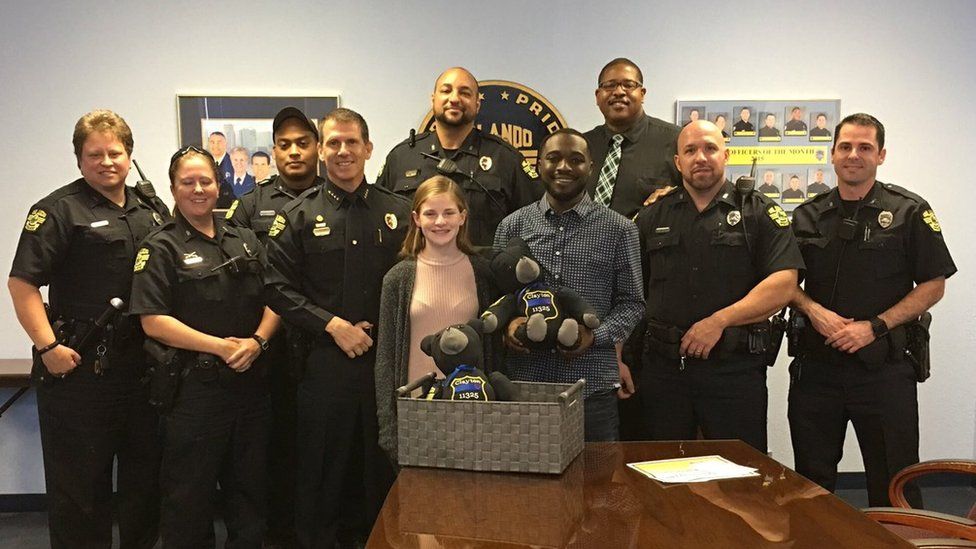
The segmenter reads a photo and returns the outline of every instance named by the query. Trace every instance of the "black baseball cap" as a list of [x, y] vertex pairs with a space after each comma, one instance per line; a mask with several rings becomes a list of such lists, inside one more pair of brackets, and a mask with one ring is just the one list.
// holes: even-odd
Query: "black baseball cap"
[[277, 132], [282, 123], [288, 119], [295, 118], [304, 123], [304, 124], [313, 134], [316, 138], [316, 141], [320, 139], [319, 133], [315, 124], [299, 109], [291, 105], [280, 110], [276, 115], [273, 122], [273, 137]]

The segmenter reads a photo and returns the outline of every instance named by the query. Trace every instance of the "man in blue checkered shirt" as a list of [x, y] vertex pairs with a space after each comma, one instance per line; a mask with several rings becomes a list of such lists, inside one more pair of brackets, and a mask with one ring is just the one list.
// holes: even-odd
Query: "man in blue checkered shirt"
[[546, 284], [556, 287], [567, 286], [578, 292], [598, 313], [603, 323], [592, 332], [581, 324], [581, 345], [573, 352], [532, 351], [520, 346], [511, 335], [524, 318], [515, 319], [507, 329], [506, 344], [516, 352], [508, 354], [508, 371], [513, 380], [570, 383], [586, 378], [584, 408], [585, 440], [590, 441], [618, 440], [617, 398], [629, 398], [634, 389], [629, 369], [620, 358], [621, 347], [643, 314], [644, 305], [637, 229], [631, 221], [592, 200], [585, 191], [592, 165], [585, 137], [574, 129], [560, 129], [542, 140], [537, 169], [547, 189], [543, 198], [516, 211], [504, 219], [495, 231], [494, 248], [499, 251], [514, 237], [522, 237], [543, 269]]

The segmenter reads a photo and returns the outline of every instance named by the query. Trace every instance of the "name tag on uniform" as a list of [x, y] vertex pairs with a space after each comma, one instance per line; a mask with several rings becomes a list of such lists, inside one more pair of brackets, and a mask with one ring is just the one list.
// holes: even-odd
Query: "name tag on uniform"
[[670, 231], [670, 227], [658, 227], [654, 230], [656, 234], [664, 234], [669, 232]]
[[110, 225], [108, 220], [99, 220], [101, 221], [92, 222], [90, 225], [91, 228], [97, 228]]
[[263, 210], [259, 211], [259, 216], [263, 217], [267, 217], [274, 216], [276, 212], [273, 210]]
[[419, 174], [419, 170], [409, 170], [405, 172], [405, 177], [406, 177], [410, 178], [415, 177]]

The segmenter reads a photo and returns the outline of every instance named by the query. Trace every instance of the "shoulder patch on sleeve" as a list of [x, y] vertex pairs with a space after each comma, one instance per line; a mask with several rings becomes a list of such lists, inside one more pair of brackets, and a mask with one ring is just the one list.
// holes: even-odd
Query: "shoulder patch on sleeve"
[[150, 250], [145, 247], [141, 247], [137, 252], [135, 258], [134, 269], [134, 273], [142, 272], [145, 268], [149, 258], [150, 254]]
[[941, 227], [939, 222], [933, 210], [931, 209], [926, 209], [922, 214], [922, 219], [929, 227], [933, 232], [940, 233], [941, 231]]
[[236, 210], [239, 205], [240, 201], [239, 199], [235, 199], [227, 211], [225, 215], [225, 220], [231, 220]]
[[36, 232], [47, 219], [47, 213], [44, 209], [36, 208], [29, 213], [24, 226], [24, 230], [27, 232]]
[[772, 221], [778, 226], [782, 228], [786, 228], [790, 225], [790, 221], [785, 211], [777, 204], [773, 204], [767, 207], [767, 214]]
[[284, 216], [280, 214], [277, 214], [268, 232], [268, 237], [274, 238], [284, 229], [286, 224], [286, 220]]
[[523, 159], [521, 164], [524, 172], [532, 179], [538, 179], [539, 176], [527, 159]]

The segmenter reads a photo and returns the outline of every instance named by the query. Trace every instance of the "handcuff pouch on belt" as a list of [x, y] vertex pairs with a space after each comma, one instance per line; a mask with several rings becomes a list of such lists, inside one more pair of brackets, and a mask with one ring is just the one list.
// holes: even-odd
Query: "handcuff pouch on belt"
[[149, 403], [161, 414], [166, 414], [171, 411], [180, 387], [184, 369], [184, 358], [185, 352], [179, 349], [165, 345], [151, 338], [146, 337], [144, 344], [148, 365], [146, 372], [146, 379], [149, 384]]

